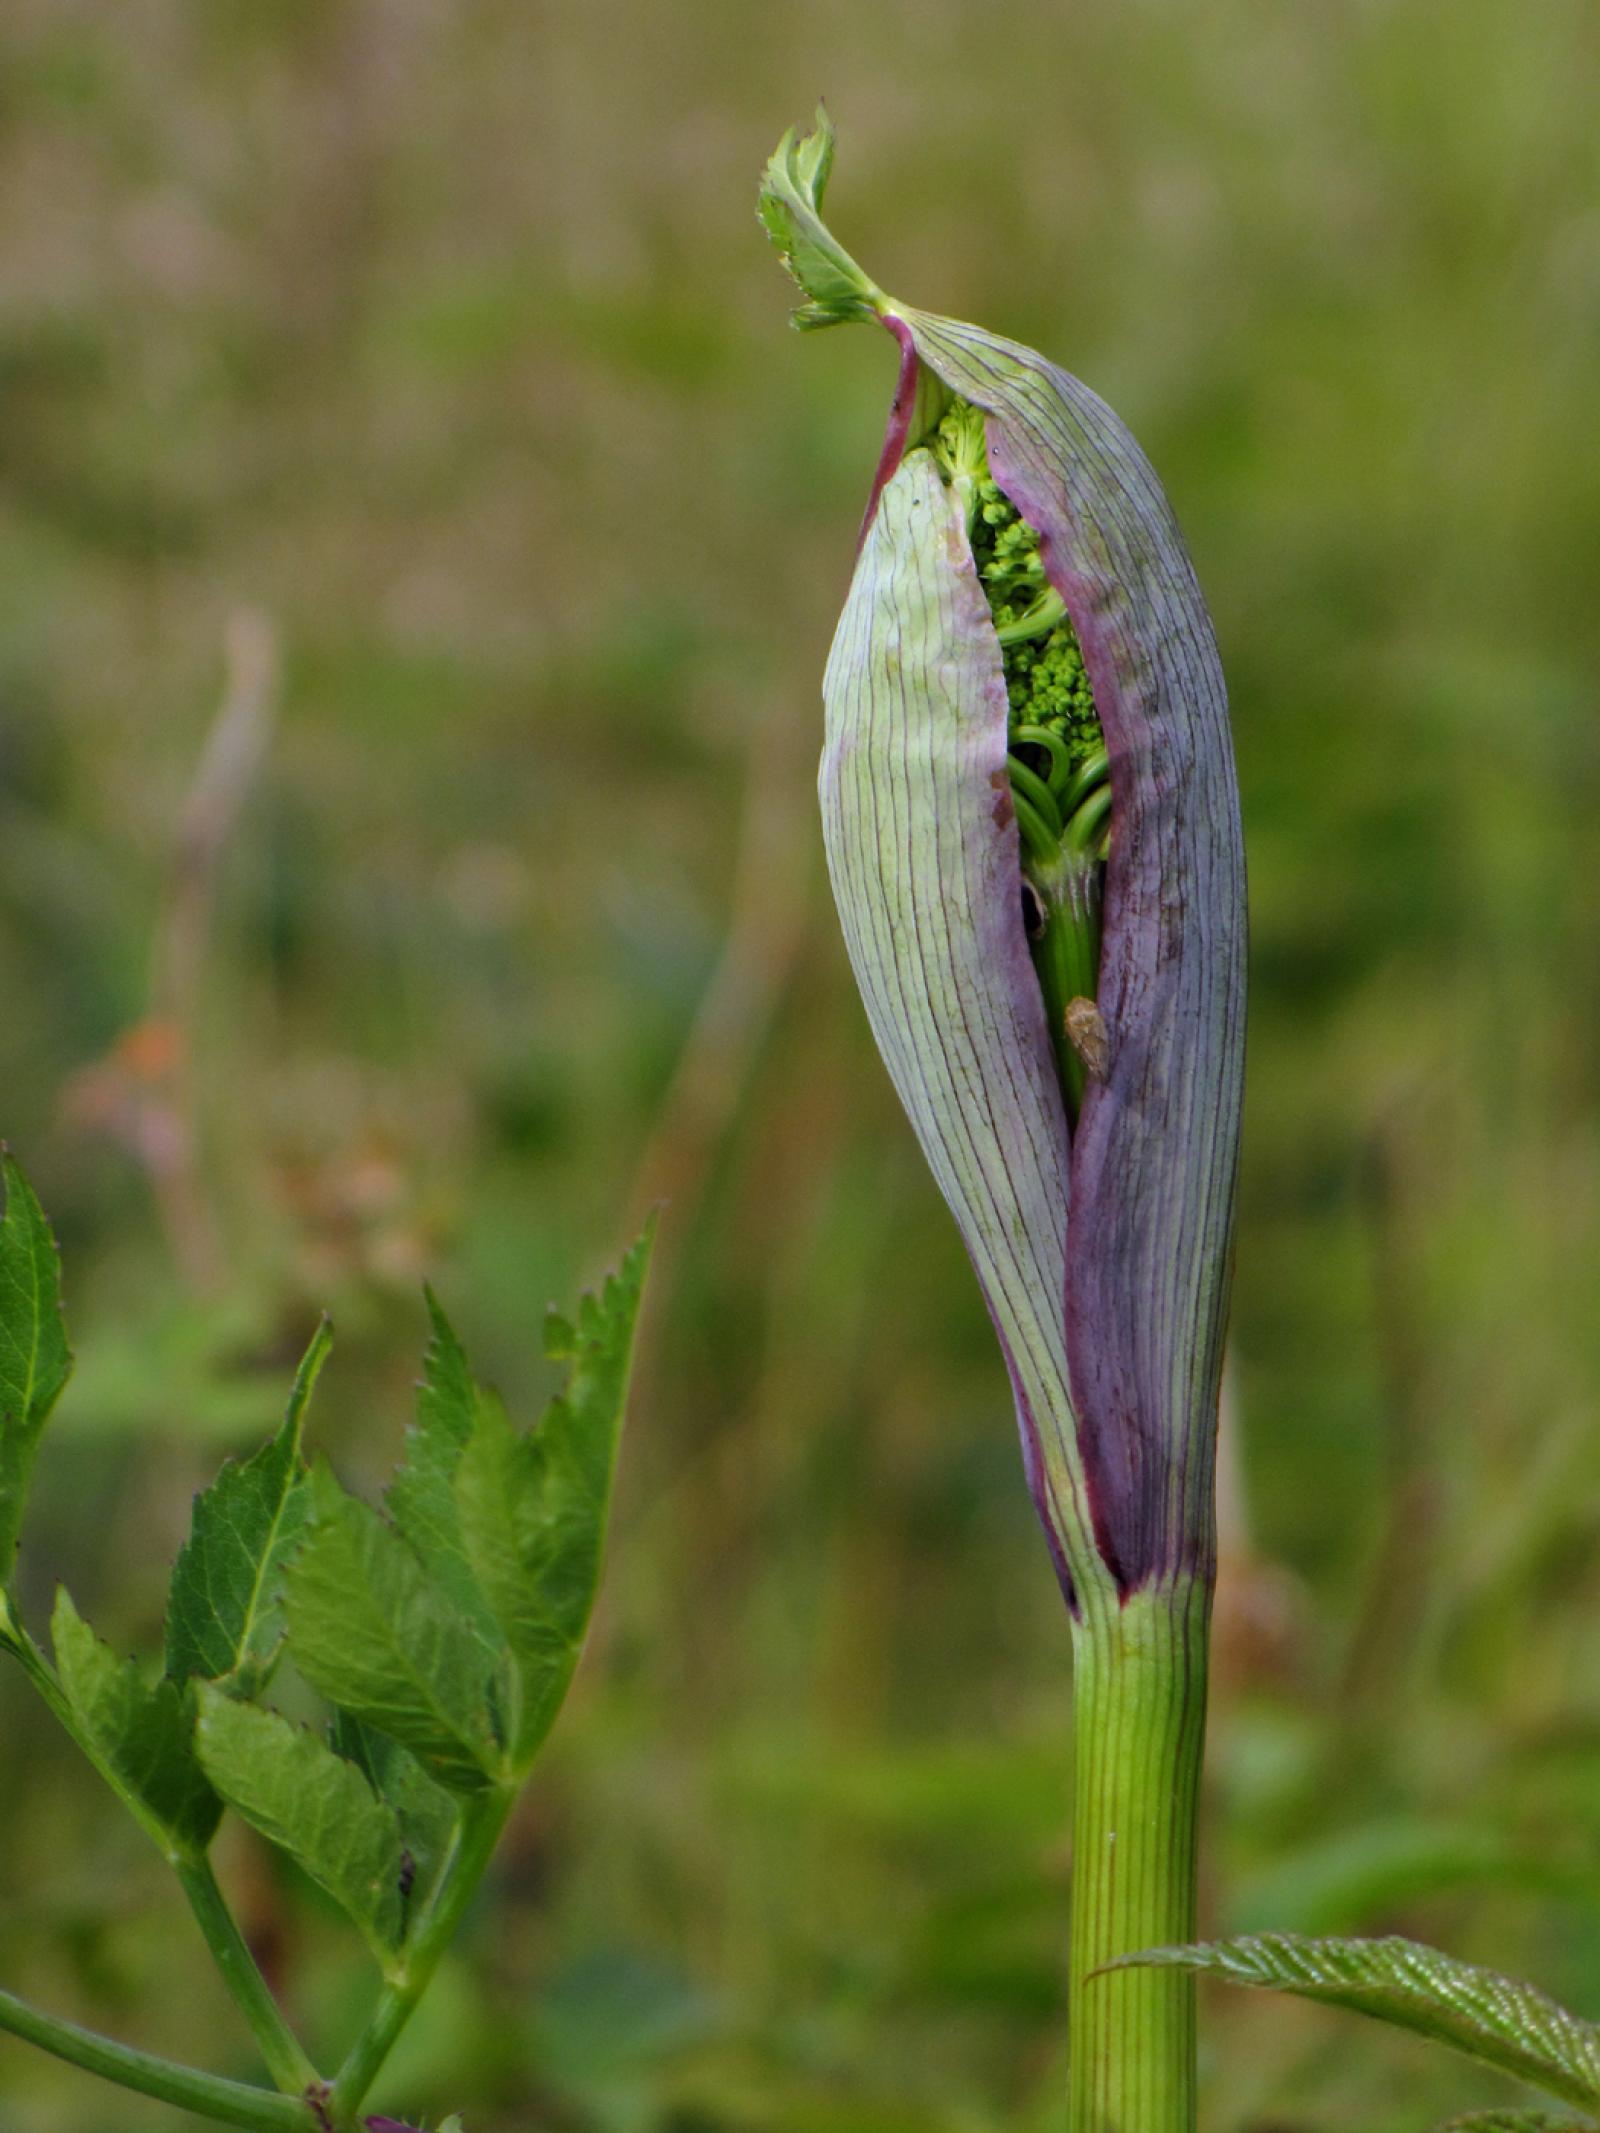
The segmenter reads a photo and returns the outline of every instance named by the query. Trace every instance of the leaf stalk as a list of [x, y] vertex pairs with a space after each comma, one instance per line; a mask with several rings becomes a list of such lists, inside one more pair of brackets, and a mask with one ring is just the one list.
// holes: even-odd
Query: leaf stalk
[[274, 2084], [284, 2094], [299, 2097], [320, 2084], [321, 2077], [290, 2028], [225, 1901], [208, 1858], [180, 1858], [174, 1869], [206, 1944], [228, 1990], [247, 2021]]
[[404, 1970], [386, 1985], [368, 2023], [337, 2074], [327, 2104], [327, 2117], [335, 2133], [347, 2132], [430, 1983], [481, 1882], [516, 1801], [517, 1787], [506, 1785], [468, 1798], [464, 1803], [452, 1852], [428, 1906], [414, 1928], [406, 1953]]
[[19, 1619], [7, 1595], [0, 1617], [4, 1644], [18, 1660], [28, 1678], [63, 1729], [156, 1846], [176, 1874], [192, 1912], [226, 1986], [248, 2024], [276, 2087], [286, 2095], [299, 2097], [321, 2078], [286, 2022], [225, 1901], [206, 1856], [183, 1850], [124, 1782], [119, 1773], [80, 1724], [55, 1671]]
[[218, 2122], [263, 2133], [318, 2133], [320, 2120], [309, 2097], [284, 2095], [190, 2068], [111, 2040], [69, 2021], [40, 2012], [8, 1992], [0, 1991], [0, 2028], [62, 2060], [133, 2091]]

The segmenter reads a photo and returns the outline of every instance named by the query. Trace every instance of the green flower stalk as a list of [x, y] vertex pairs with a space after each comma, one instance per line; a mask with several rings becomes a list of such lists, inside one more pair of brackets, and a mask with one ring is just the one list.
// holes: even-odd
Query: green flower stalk
[[1130, 1951], [1192, 1938], [1207, 1629], [1214, 1564], [1213, 1464], [1242, 1086], [1245, 928], [1243, 854], [1222, 674], [1204, 602], [1161, 485], [1124, 425], [1089, 389], [1026, 347], [890, 299], [836, 242], [821, 216], [834, 139], [822, 113], [813, 134], [784, 137], [764, 176], [760, 215], [804, 294], [798, 326], [878, 320], [900, 346], [900, 375], [846, 603], [825, 674], [826, 735], [820, 779], [825, 845], [847, 948], [880, 1051], [976, 1268], [1012, 1381], [1028, 1478], [1073, 1620], [1077, 1688], [1074, 1887], [1069, 1999], [1071, 2133], [1180, 2133], [1194, 2125], [1193, 1989], [1178, 1972], [1104, 1969]]

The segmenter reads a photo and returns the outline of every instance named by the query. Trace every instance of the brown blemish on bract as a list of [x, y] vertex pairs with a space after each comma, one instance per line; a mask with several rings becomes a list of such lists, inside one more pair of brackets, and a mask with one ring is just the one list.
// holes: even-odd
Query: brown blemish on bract
[[1064, 1011], [1064, 1032], [1091, 1080], [1104, 1083], [1109, 1076], [1112, 1055], [1109, 1031], [1096, 1002], [1080, 995], [1068, 1002]]

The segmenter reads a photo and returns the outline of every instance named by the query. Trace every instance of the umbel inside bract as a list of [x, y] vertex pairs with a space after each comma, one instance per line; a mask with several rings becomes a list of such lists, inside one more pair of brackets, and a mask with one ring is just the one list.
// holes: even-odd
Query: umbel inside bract
[[1011, 1373], [1032, 1485], [1069, 1593], [1094, 1607], [1171, 1578], [1207, 1578], [1212, 1554], [1212, 1462], [1241, 1097], [1244, 993], [1244, 873], [1225, 696], [1210, 620], [1164, 493], [1125, 425], [1085, 386], [1028, 348], [890, 299], [839, 246], [820, 216], [833, 139], [824, 118], [813, 135], [781, 143], [763, 183], [762, 217], [807, 297], [796, 318], [805, 327], [876, 318], [896, 336], [902, 367], [849, 594], [824, 680], [827, 726], [821, 781], [828, 860], [850, 956], [880, 1049], [975, 1264]]

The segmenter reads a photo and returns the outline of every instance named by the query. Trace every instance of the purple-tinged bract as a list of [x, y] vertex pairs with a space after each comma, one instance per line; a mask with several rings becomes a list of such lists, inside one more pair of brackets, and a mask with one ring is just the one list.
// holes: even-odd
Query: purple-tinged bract
[[[828, 860], [849, 954], [883, 1058], [972, 1257], [1012, 1376], [1031, 1484], [1068, 1591], [1081, 1605], [1211, 1570], [1213, 1458], [1242, 1091], [1245, 971], [1244, 863], [1224, 686], [1210, 619], [1173, 514], [1150, 464], [1120, 419], [1082, 383], [1023, 346], [891, 300], [843, 253], [820, 218], [833, 135], [822, 114], [815, 134], [781, 143], [763, 183], [762, 218], [808, 297], [796, 321], [810, 327], [875, 316], [901, 345], [901, 375], [850, 589], [824, 679], [827, 731], [820, 782]], [[1038, 581], [1037, 611], [1086, 671], [1105, 751], [1095, 764], [1066, 757], [1061, 736], [1018, 721], [1012, 642], [1031, 628], [994, 604], [998, 563], [979, 565], [984, 525], [1020, 517], [1018, 550]], [[975, 429], [968, 464], [940, 445], [951, 410]]]

